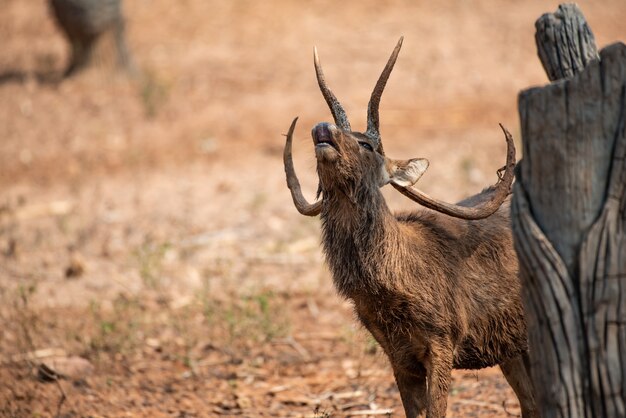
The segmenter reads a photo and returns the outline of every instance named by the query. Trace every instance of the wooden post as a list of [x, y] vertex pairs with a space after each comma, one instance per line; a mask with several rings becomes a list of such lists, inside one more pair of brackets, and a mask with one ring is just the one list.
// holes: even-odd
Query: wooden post
[[605, 48], [598, 55], [592, 34], [580, 10], [574, 5], [560, 5], [556, 13], [542, 16], [536, 23], [539, 56], [552, 83], [544, 87], [521, 91], [519, 100], [524, 156], [518, 167], [512, 206], [512, 222], [516, 249], [518, 253], [529, 332], [532, 375], [542, 417], [600, 418], [626, 416], [626, 57], [626, 44], [617, 43]]

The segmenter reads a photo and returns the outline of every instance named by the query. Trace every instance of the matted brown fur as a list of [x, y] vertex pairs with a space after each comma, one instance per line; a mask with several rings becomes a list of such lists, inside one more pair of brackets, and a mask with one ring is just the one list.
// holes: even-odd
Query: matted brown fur
[[[428, 418], [445, 416], [451, 368], [476, 369], [499, 364], [520, 399], [523, 417], [536, 416], [530, 381], [523, 361], [527, 350], [527, 335], [517, 273], [518, 267], [511, 236], [508, 201], [488, 219], [471, 221], [453, 218], [429, 210], [392, 215], [379, 188], [390, 179], [388, 159], [373, 150], [375, 144], [362, 134], [344, 131], [332, 125], [320, 124], [313, 131], [320, 185], [319, 190], [323, 200], [321, 214], [324, 252], [338, 292], [352, 301], [358, 318], [380, 344], [391, 362], [407, 416], [414, 417], [426, 410]], [[482, 199], [479, 194], [462, 203]]]

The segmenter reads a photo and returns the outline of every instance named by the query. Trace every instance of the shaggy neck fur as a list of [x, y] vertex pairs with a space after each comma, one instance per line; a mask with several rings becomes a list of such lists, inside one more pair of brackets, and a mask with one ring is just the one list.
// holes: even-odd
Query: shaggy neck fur
[[386, 285], [377, 278], [384, 277], [386, 254], [389, 247], [402, 247], [398, 245], [394, 245], [399, 238], [397, 221], [390, 211], [376, 183], [370, 182], [365, 185], [323, 188], [324, 201], [321, 215], [322, 223], [323, 246], [326, 258], [333, 275], [334, 282], [337, 289], [343, 296], [353, 298], [364, 293], [371, 294], [380, 294]]

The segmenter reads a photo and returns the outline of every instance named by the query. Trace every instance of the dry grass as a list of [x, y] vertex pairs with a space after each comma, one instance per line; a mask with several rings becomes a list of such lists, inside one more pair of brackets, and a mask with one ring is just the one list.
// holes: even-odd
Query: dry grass
[[[380, 108], [386, 149], [393, 157], [427, 157], [432, 168], [420, 183], [427, 192], [449, 200], [462, 198], [494, 180], [505, 149], [496, 123], [501, 122], [517, 136], [516, 94], [520, 89], [545, 82], [533, 45], [533, 22], [541, 13], [556, 9], [556, 1], [407, 2], [402, 0], [353, 2], [292, 2], [127, 0], [129, 42], [142, 75], [133, 80], [115, 72], [109, 40], [102, 44], [96, 67], [74, 79], [58, 82], [68, 52], [42, 1], [4, 0], [0, 17], [0, 139], [0, 359], [0, 415], [15, 417], [50, 416], [341, 416], [393, 409], [392, 416], [402, 416], [399, 396], [381, 350], [355, 323], [350, 306], [335, 296], [318, 247], [319, 221], [298, 216], [284, 184], [281, 156], [284, 133], [294, 115], [301, 116], [296, 136], [296, 163], [308, 196], [315, 191], [314, 161], [307, 146], [308, 127], [329, 115], [315, 83], [311, 60], [312, 46], [317, 44], [329, 82], [344, 104], [356, 128], [362, 127], [370, 89], [398, 36], [405, 35], [404, 48]], [[505, 417], [517, 411], [514, 397], [497, 369], [455, 373], [448, 415]], [[626, 2], [581, 2], [600, 45], [625, 37]], [[39, 355], [78, 355], [94, 364], [96, 372], [84, 378], [45, 382], [37, 377]], [[392, 191], [385, 191], [391, 206], [400, 210], [414, 207]]]

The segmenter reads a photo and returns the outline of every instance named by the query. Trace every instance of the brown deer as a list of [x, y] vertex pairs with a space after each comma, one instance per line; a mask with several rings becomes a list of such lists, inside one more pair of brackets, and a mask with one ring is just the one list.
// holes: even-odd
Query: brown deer
[[[507, 144], [507, 161], [504, 173], [496, 185], [455, 205], [436, 200], [412, 187], [428, 167], [426, 159], [392, 160], [385, 156], [379, 132], [378, 108], [381, 96], [402, 44], [401, 37], [376, 85], [368, 106], [367, 130], [363, 133], [352, 131], [343, 108], [326, 84], [316, 51], [314, 61], [319, 85], [336, 124], [320, 123], [312, 129], [319, 180], [318, 201], [310, 205], [302, 194], [292, 161], [292, 138], [297, 118], [292, 123], [287, 135], [284, 158], [287, 181], [295, 205], [300, 213], [310, 216], [321, 214], [323, 250], [338, 292], [352, 301], [359, 319], [379, 343], [390, 360], [407, 417], [413, 418], [426, 411], [427, 418], [445, 417], [452, 369], [476, 369], [498, 365], [519, 398], [523, 418], [538, 417], [527, 367], [527, 335], [518, 277], [518, 265], [511, 238], [508, 195], [514, 175], [515, 151], [511, 135], [503, 128]], [[432, 210], [399, 214], [391, 214], [379, 189], [389, 182], [402, 193]]]

